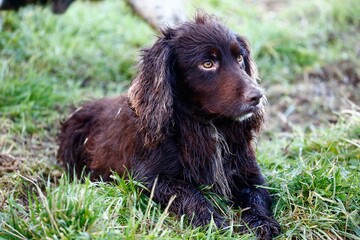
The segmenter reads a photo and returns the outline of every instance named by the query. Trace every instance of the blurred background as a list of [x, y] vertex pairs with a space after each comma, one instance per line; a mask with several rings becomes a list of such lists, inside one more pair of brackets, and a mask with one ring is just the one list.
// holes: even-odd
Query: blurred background
[[359, 83], [359, 66], [360, 44], [359, 38], [360, 4], [355, 0], [342, 1], [338, 0], [302, 1], [281, 0], [207, 1], [175, 1], [170, 4], [161, 4], [157, 1], [63, 1], [73, 2], [63, 15], [52, 15], [50, 3], [44, 6], [29, 4], [15, 12], [1, 11], [0, 36], [0, 82], [0, 115], [7, 118], [11, 128], [23, 133], [34, 133], [53, 124], [58, 115], [67, 111], [67, 105], [95, 97], [118, 94], [124, 92], [135, 75], [138, 51], [154, 42], [158, 33], [152, 26], [166, 22], [173, 24], [187, 18], [191, 18], [198, 8], [216, 14], [233, 30], [249, 39], [252, 46], [254, 57], [258, 65], [261, 79], [269, 100], [269, 131], [292, 131], [298, 127], [308, 131], [322, 124], [337, 122], [337, 113], [344, 109], [353, 108], [360, 104]]

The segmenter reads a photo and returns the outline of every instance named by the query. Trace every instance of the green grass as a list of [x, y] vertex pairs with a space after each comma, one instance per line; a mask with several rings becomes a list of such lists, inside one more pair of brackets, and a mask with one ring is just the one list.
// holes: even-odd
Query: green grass
[[358, 41], [358, 32], [360, 21], [360, 17], [355, 13], [360, 11], [360, 5], [354, 1], [328, 0], [321, 0], [311, 4], [306, 1], [288, 1], [292, 4], [286, 4], [283, 11], [267, 14], [262, 9], [247, 2], [240, 4], [236, 1], [208, 1], [206, 5], [200, 0], [198, 3], [205, 9], [219, 16], [226, 21], [229, 26], [237, 32], [246, 36], [250, 41], [252, 45], [254, 57], [257, 61], [260, 70], [260, 74], [264, 79], [264, 81], [274, 83], [294, 82], [295, 76], [315, 67], [331, 62], [350, 59], [353, 60], [359, 58], [353, 53], [353, 47]]
[[[69, 12], [63, 17], [52, 15], [48, 9], [32, 8], [21, 10], [18, 15], [7, 11], [3, 15], [3, 23], [0, 35], [0, 51], [1, 55], [0, 72], [0, 116], [9, 116], [15, 120], [15, 129], [32, 133], [39, 129], [39, 122], [46, 119], [47, 123], [54, 122], [56, 111], [69, 104], [97, 96], [101, 96], [109, 92], [122, 92], [129, 83], [135, 72], [136, 57], [139, 49], [150, 42], [155, 34], [146, 24], [129, 13], [129, 9], [124, 3], [120, 2], [107, 2], [93, 6], [84, 4], [87, 12], [82, 11], [80, 6], [75, 4]], [[128, 29], [136, 29], [136, 31], [128, 31]]]
[[[5, 12], [1, 14], [0, 40], [0, 239], [226, 239], [253, 239], [252, 234], [240, 235], [236, 230], [239, 223], [240, 211], [221, 205], [216, 196], [206, 192], [208, 198], [219, 204], [231, 224], [227, 230], [217, 230], [212, 223], [209, 227], [192, 229], [186, 217], [178, 218], [157, 205], [137, 187], [142, 184], [115, 176], [113, 183], [70, 180], [55, 162], [56, 148], [55, 137], [59, 120], [69, 115], [71, 105], [78, 105], [87, 100], [107, 95], [114, 95], [124, 92], [135, 74], [138, 50], [154, 42], [156, 33], [147, 25], [133, 14], [123, 1], [108, 0], [96, 2], [76, 1], [64, 16], [53, 16], [48, 9], [29, 7], [17, 12]], [[353, 109], [343, 111], [337, 124], [329, 124], [310, 129], [303, 129], [300, 124], [292, 133], [271, 132], [268, 138], [260, 138], [258, 150], [259, 162], [268, 181], [268, 187], [274, 199], [273, 210], [282, 227], [282, 235], [277, 239], [360, 239], [360, 118], [359, 103], [355, 103]], [[349, 61], [360, 67], [357, 54], [360, 24], [360, 6], [356, 0], [322, 0], [311, 3], [307, 1], [284, 4], [275, 14], [261, 4], [252, 4], [248, 1], [210, 1], [196, 0], [189, 3], [189, 16], [196, 11], [191, 6], [202, 8], [221, 17], [233, 30], [247, 37], [252, 44], [253, 52], [265, 85], [280, 84], [290, 87], [299, 81], [299, 76], [326, 65], [344, 61]], [[6, 164], [3, 156], [14, 156], [10, 161], [11, 170], [4, 171]]]
[[[139, 183], [114, 176], [115, 183], [91, 182], [87, 179], [82, 183], [76, 180], [70, 181], [65, 175], [55, 183], [40, 177], [37, 182], [25, 176], [16, 175], [18, 184], [8, 198], [8, 206], [0, 215], [3, 219], [0, 226], [3, 236], [10, 239], [41, 239], [44, 235], [55, 239], [59, 238], [72, 239], [108, 239], [117, 238], [136, 239], [140, 237], [147, 239], [169, 238], [176, 239], [213, 239], [222, 238], [235, 239], [241, 236], [232, 229], [239, 225], [238, 218], [240, 214], [238, 210], [231, 210], [228, 218], [235, 222], [225, 231], [219, 231], [212, 225], [207, 228], [190, 229], [188, 220], [184, 218], [178, 219], [168, 213], [166, 209], [161, 209], [150, 199], [140, 192]], [[283, 233], [280, 239], [334, 239], [338, 238], [359, 239], [360, 233], [359, 217], [360, 201], [360, 173], [359, 168], [360, 150], [359, 146], [360, 130], [359, 112], [354, 112], [353, 116], [327, 130], [318, 131], [309, 135], [295, 134], [287, 147], [279, 151], [271, 146], [264, 147], [259, 153], [260, 162], [269, 181], [269, 187], [275, 200], [274, 211], [283, 228]], [[242, 239], [252, 238], [250, 235], [243, 235]]]
[[269, 183], [277, 201], [274, 208], [286, 229], [283, 234], [288, 238], [296, 237], [300, 239], [334, 239], [338, 238], [359, 239], [360, 235], [359, 215], [360, 203], [360, 117], [359, 112], [352, 112], [353, 116], [328, 129], [319, 130], [310, 134], [298, 133], [286, 142], [292, 142], [279, 152], [275, 162], [274, 157], [275, 153], [271, 155], [272, 149], [268, 149], [261, 157], [265, 169], [271, 169], [266, 175], [271, 179]]

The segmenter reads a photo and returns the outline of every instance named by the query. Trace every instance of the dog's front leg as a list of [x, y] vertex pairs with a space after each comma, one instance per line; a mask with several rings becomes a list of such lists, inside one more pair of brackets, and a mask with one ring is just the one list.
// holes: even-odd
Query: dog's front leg
[[245, 231], [249, 228], [255, 230], [257, 237], [265, 240], [272, 239], [272, 237], [277, 236], [280, 232], [280, 226], [278, 222], [273, 218], [271, 210], [271, 200], [269, 194], [267, 190], [260, 187], [252, 186], [247, 186], [237, 190], [234, 194], [235, 198], [234, 202], [239, 205], [242, 209], [242, 219], [247, 226], [246, 226], [241, 229]]
[[210, 202], [203, 196], [201, 192], [187, 182], [169, 177], [170, 176], [160, 176], [162, 175], [156, 177], [156, 180], [152, 181], [148, 181], [147, 187], [151, 189], [154, 188], [154, 197], [157, 202], [163, 206], [165, 206], [170, 202], [171, 197], [175, 196], [174, 200], [170, 206], [170, 211], [180, 216], [184, 214], [191, 219], [192, 225], [196, 227], [206, 225], [210, 223], [212, 218], [218, 227], [222, 227], [226, 226], [224, 220], [214, 209]]

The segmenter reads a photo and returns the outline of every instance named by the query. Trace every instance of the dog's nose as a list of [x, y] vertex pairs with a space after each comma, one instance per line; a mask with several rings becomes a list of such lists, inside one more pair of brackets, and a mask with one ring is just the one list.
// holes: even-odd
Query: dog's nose
[[246, 97], [245, 101], [249, 103], [250, 105], [255, 106], [259, 104], [261, 99], [263, 95], [262, 91], [258, 90], [259, 89], [255, 89], [250, 91], [249, 92]]

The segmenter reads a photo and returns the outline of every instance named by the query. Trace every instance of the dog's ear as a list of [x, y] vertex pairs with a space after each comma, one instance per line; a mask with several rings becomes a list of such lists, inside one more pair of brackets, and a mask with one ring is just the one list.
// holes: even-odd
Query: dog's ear
[[173, 116], [173, 87], [175, 79], [174, 72], [174, 53], [171, 41], [174, 31], [170, 28], [163, 30], [163, 36], [159, 38], [151, 48], [143, 50], [141, 56], [141, 60], [138, 69], [138, 75], [134, 80], [129, 90], [129, 95], [130, 103], [136, 114], [139, 118], [141, 126], [145, 133], [145, 144], [148, 146], [154, 146], [160, 141], [161, 141], [170, 128], [171, 120]]
[[249, 54], [245, 56], [245, 69], [249, 76], [256, 80], [259, 79], [259, 76], [256, 63], [255, 62], [253, 59], [251, 54], [249, 52]]
[[245, 38], [238, 35], [236, 37], [237, 40], [244, 49], [245, 47], [246, 53], [244, 56], [245, 64], [245, 70], [249, 76], [253, 78], [254, 79], [258, 79], [259, 77], [257, 67], [255, 62], [252, 57], [250, 44], [249, 43]]

